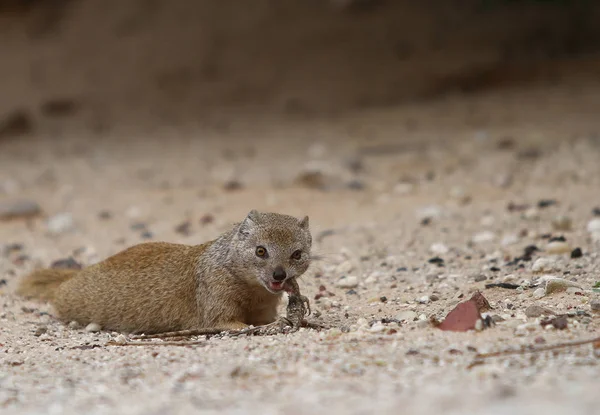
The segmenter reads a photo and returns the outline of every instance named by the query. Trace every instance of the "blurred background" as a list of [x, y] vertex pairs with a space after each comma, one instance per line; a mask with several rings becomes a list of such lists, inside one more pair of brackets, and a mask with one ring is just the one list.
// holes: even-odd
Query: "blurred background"
[[597, 82], [600, 66], [600, 3], [589, 0], [414, 0], [175, 0], [1, 0], [0, 5], [0, 136], [3, 140], [35, 131], [57, 135], [66, 128], [83, 127], [100, 135], [118, 125], [174, 125], [205, 123], [227, 124], [225, 114], [272, 114], [288, 117], [326, 117], [354, 111], [444, 99], [447, 95], [476, 94], [499, 88], [525, 88], [532, 85], [572, 82]]

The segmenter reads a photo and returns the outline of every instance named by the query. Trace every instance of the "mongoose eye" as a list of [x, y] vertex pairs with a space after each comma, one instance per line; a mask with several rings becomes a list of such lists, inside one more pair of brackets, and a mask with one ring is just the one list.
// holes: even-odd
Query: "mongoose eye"
[[292, 259], [296, 260], [300, 260], [302, 255], [302, 251], [300, 250], [296, 250], [291, 256]]
[[267, 257], [267, 249], [262, 246], [258, 246], [255, 252], [258, 257]]

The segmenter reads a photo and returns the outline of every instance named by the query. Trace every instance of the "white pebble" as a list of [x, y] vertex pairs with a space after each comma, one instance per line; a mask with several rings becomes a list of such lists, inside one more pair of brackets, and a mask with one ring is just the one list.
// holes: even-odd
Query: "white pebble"
[[122, 344], [127, 343], [127, 337], [123, 334], [119, 334], [118, 336], [114, 338], [114, 341], [117, 343]]
[[600, 233], [600, 218], [595, 218], [588, 222], [587, 227], [587, 231], [590, 233]]
[[101, 326], [99, 324], [95, 323], [91, 323], [87, 325], [85, 329], [86, 331], [91, 333], [98, 332], [101, 330]]
[[75, 228], [74, 220], [71, 213], [65, 212], [56, 215], [48, 219], [47, 224], [47, 228], [50, 233], [56, 235], [71, 231]]
[[353, 276], [344, 276], [339, 279], [336, 284], [339, 288], [343, 288], [348, 289], [357, 287], [359, 282], [358, 283], [358, 278]]
[[539, 299], [544, 297], [545, 295], [545, 289], [543, 288], [537, 288], [533, 293], [533, 295], [534, 297]]
[[501, 245], [506, 246], [513, 245], [519, 242], [520, 239], [518, 235], [516, 234], [509, 234], [504, 236], [501, 242]]
[[444, 244], [440, 242], [431, 245], [430, 250], [433, 254], [445, 254], [449, 252], [449, 248]]
[[362, 317], [357, 320], [356, 325], [359, 327], [368, 327], [368, 321], [363, 317]]
[[534, 220], [539, 219], [539, 212], [537, 208], [529, 208], [523, 213], [523, 217], [526, 219]]
[[550, 254], [561, 254], [568, 253], [572, 250], [567, 242], [558, 241], [549, 242], [546, 248], [546, 252]]
[[430, 299], [429, 296], [426, 295], [421, 297], [418, 300], [418, 302], [422, 304], [426, 304], [429, 303]]
[[438, 218], [442, 216], [442, 212], [441, 208], [435, 205], [431, 205], [422, 208], [417, 211], [417, 216], [420, 220], [428, 218]]
[[544, 257], [542, 258], [538, 258], [533, 264], [531, 270], [534, 272], [548, 272], [555, 271], [559, 269], [556, 263], [556, 259]]
[[342, 275], [347, 274], [353, 271], [354, 270], [354, 266], [352, 262], [348, 261], [345, 261], [341, 263], [335, 268], [335, 273]]
[[477, 243], [484, 243], [493, 241], [496, 237], [496, 236], [493, 232], [489, 231], [484, 231], [474, 235], [472, 239], [472, 242]]
[[371, 326], [370, 331], [374, 333], [378, 333], [382, 332], [386, 330], [386, 326], [380, 322], [377, 322]]
[[415, 320], [417, 317], [417, 313], [411, 310], [406, 310], [397, 314], [395, 317], [396, 320], [401, 321], [411, 322]]

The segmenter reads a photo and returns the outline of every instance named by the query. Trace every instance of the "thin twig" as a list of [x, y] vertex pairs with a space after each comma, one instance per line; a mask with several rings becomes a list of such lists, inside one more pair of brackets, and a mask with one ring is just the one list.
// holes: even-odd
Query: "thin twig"
[[502, 351], [478, 354], [474, 358], [484, 358], [505, 356], [512, 355], [517, 355], [541, 352], [560, 349], [564, 348], [580, 346], [582, 345], [598, 343], [600, 348], [600, 337], [597, 338], [554, 344], [531, 349], [511, 350], [506, 350]]
[[157, 342], [153, 341], [145, 342], [147, 341], [136, 342], [132, 342], [122, 343], [110, 340], [104, 345], [111, 346], [187, 346], [200, 345], [204, 345], [207, 343], [204, 341], [167, 341]]

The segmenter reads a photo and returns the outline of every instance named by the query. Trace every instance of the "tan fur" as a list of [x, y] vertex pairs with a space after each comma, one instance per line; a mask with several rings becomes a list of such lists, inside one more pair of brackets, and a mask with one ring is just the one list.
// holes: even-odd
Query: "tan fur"
[[62, 283], [71, 278], [78, 272], [78, 270], [66, 269], [44, 269], [34, 271], [21, 281], [19, 286], [16, 291], [17, 294], [26, 297], [36, 298], [44, 300], [54, 300], [56, 291], [61, 284]]
[[[252, 211], [245, 220], [215, 240], [202, 245], [192, 246], [160, 242], [139, 244], [129, 248], [96, 264], [80, 270], [38, 270], [23, 279], [18, 289], [19, 295], [49, 299], [63, 321], [76, 321], [81, 324], [97, 323], [105, 330], [139, 333], [156, 333], [181, 330], [208, 328], [240, 329], [250, 325], [260, 325], [272, 322], [277, 318], [277, 308], [282, 292], [271, 292], [265, 287], [275, 266], [283, 266], [287, 269], [289, 278], [299, 277], [308, 268], [311, 239], [308, 229], [308, 217], [301, 220], [285, 215]], [[257, 244], [267, 246], [272, 255], [267, 259], [256, 259], [255, 250]], [[302, 249], [306, 256], [299, 264], [288, 258], [295, 249]]]

